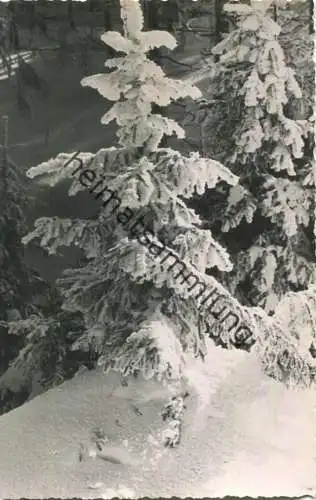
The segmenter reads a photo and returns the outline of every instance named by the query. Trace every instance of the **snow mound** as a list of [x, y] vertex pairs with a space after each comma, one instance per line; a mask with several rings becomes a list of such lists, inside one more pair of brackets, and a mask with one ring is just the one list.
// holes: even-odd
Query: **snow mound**
[[14, 410], [0, 417], [0, 491], [2, 497], [10, 498], [29, 497], [42, 498], [55, 497], [104, 498], [119, 497], [126, 498], [171, 496], [196, 497], [226, 495], [309, 495], [316, 493], [315, 476], [315, 394], [311, 391], [289, 391], [260, 372], [257, 360], [251, 354], [227, 351], [214, 347], [210, 351], [202, 371], [192, 365], [187, 375], [190, 394], [186, 401], [187, 407], [181, 444], [172, 450], [163, 447], [161, 439], [164, 426], [160, 413], [168, 393], [167, 389], [154, 382], [129, 378], [127, 386], [121, 384], [120, 376], [115, 373], [105, 374], [99, 370], [86, 372]]

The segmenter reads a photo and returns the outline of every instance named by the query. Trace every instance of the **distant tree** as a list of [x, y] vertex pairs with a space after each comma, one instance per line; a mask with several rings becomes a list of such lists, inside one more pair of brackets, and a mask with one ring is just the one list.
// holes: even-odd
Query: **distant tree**
[[10, 77], [12, 73], [10, 57], [10, 25], [7, 16], [2, 16], [4, 17], [0, 17], [0, 56], [1, 62], [4, 68], [6, 68], [8, 76]]
[[19, 30], [17, 24], [17, 15], [19, 7], [19, 3], [15, 1], [9, 1], [7, 7], [8, 11], [9, 25], [10, 32], [9, 36], [10, 40], [10, 45], [13, 51], [21, 49], [20, 48], [20, 43]]
[[314, 4], [313, 0], [308, 0], [309, 8], [309, 32], [310, 34], [314, 34], [315, 31], [314, 26]]
[[1, 117], [0, 150], [0, 372], [4, 371], [21, 347], [21, 342], [15, 338], [10, 336], [4, 322], [14, 318], [19, 319], [27, 314], [28, 288], [30, 276], [24, 261], [24, 250], [21, 240], [22, 235], [26, 229], [24, 215], [26, 204], [26, 199], [25, 189], [21, 174], [8, 156], [8, 122], [7, 117]]
[[290, 2], [287, 9], [283, 9], [280, 14], [279, 22], [282, 27], [279, 40], [284, 52], [287, 64], [295, 69], [296, 78], [302, 90], [302, 98], [300, 99], [299, 106], [291, 99], [288, 106], [290, 112], [298, 118], [308, 118], [313, 112], [314, 106], [315, 84], [315, 65], [313, 60], [314, 48], [314, 40], [310, 32], [310, 25], [306, 20], [306, 14], [308, 10], [308, 5], [305, 1], [292, 6]]
[[18, 58], [19, 64], [16, 73], [17, 106], [21, 114], [26, 120], [36, 120], [38, 116], [36, 112], [40, 112], [41, 120], [44, 124], [44, 138], [46, 144], [48, 142], [50, 129], [50, 115], [49, 111], [50, 85], [43, 77], [39, 75], [32, 65], [32, 63], [28, 63], [24, 61], [23, 57], [19, 56]]
[[23, 296], [26, 292], [25, 286], [27, 282], [28, 275], [23, 257], [24, 249], [20, 241], [22, 233], [26, 230], [24, 215], [24, 211], [26, 204], [25, 184], [21, 175], [8, 154], [8, 117], [1, 117], [0, 152], [0, 173], [1, 177], [0, 186], [0, 247], [1, 263], [0, 270], [1, 274], [0, 287], [0, 318], [5, 319], [8, 311], [11, 309], [19, 310], [21, 315], [24, 313], [23, 304]]
[[[144, 26], [147, 30], [159, 30], [160, 26], [161, 16], [161, 2], [158, 0], [143, 0]], [[148, 52], [148, 57], [154, 62], [162, 68], [164, 67], [163, 59], [163, 55], [161, 47], [154, 47]], [[162, 106], [160, 106], [153, 102], [152, 107], [152, 112], [159, 114], [164, 114], [165, 112]], [[161, 146], [165, 147], [167, 144], [167, 137], [164, 135], [162, 138]]]
[[71, 29], [75, 29], [76, 27], [75, 21], [74, 18], [73, 5], [73, 1], [71, 0], [67, 0], [67, 17], [69, 25], [69, 26]]
[[227, 31], [228, 27], [223, 14], [223, 10], [224, 0], [215, 0], [215, 5], [214, 9], [215, 13], [215, 42], [216, 44], [220, 42], [222, 37], [222, 33]]
[[[31, 200], [26, 188], [25, 180], [20, 170], [11, 159], [8, 153], [8, 139], [7, 120], [2, 116], [0, 140], [0, 414], [13, 408], [24, 401], [30, 394], [35, 381], [40, 379], [44, 388], [56, 381], [58, 372], [65, 375], [74, 369], [74, 360], [70, 363], [71, 355], [62, 355], [67, 347], [66, 333], [80, 323], [67, 313], [61, 313], [55, 290], [40, 279], [37, 273], [27, 267], [24, 254], [24, 246], [21, 240], [27, 229], [24, 215]], [[42, 304], [36, 304], [36, 297], [40, 293]], [[45, 337], [43, 333], [49, 327], [50, 336]], [[32, 360], [28, 355], [32, 352]], [[31, 330], [26, 330], [29, 324]]]

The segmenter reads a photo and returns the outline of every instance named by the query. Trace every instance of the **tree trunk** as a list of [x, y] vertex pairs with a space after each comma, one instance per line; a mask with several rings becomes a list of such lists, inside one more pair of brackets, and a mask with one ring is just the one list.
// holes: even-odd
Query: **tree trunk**
[[[214, 9], [211, 15], [212, 16], [211, 21], [211, 26], [213, 27], [215, 35], [213, 41], [213, 37], [211, 35], [211, 41], [212, 45], [219, 43], [222, 39], [223, 34], [231, 32], [235, 28], [228, 17], [225, 13], [223, 9], [226, 0], [215, 0]], [[215, 19], [215, 22], [212, 22], [212, 19]]]
[[67, 0], [67, 17], [69, 25], [71, 29], [75, 29], [76, 27], [74, 19], [73, 9], [73, 5], [72, 0]]
[[222, 0], [215, 0], [215, 8], [214, 6], [215, 12], [215, 44], [219, 43], [221, 39], [221, 28], [222, 8]]
[[104, 25], [106, 30], [109, 31], [113, 30], [113, 20], [110, 6], [106, 4], [104, 7], [103, 11]]
[[314, 12], [314, 4], [313, 0], [309, 0], [309, 32], [310, 34], [314, 34], [314, 18], [313, 20]]
[[[157, 0], [146, 0], [144, 3], [144, 8], [143, 8], [145, 24], [145, 29], [150, 30], [155, 30], [159, 29], [159, 17], [158, 4]], [[162, 54], [160, 48], [155, 48], [148, 53], [148, 57], [157, 64], [161, 67], [163, 67], [163, 63], [161, 58]], [[154, 103], [152, 106], [152, 112], [155, 114], [165, 115], [165, 110], [161, 107]], [[167, 139], [164, 135], [159, 146], [166, 147], [167, 145]]]
[[0, 158], [1, 180], [1, 206], [2, 204], [1, 214], [3, 214], [6, 203], [7, 186], [8, 170], [7, 154], [8, 144], [8, 116], [1, 116], [0, 128], [0, 151], [1, 155]]
[[[104, 24], [106, 31], [111, 31], [114, 29], [112, 12], [111, 11], [111, 6], [107, 3], [105, 3], [103, 10], [103, 14]], [[112, 58], [116, 56], [116, 52], [111, 46], [107, 46], [107, 50], [110, 58]]]
[[8, 3], [9, 19], [9, 32], [10, 48], [13, 48], [13, 50], [19, 50], [20, 46], [19, 35], [16, 23], [16, 11], [18, 7], [14, 1], [12, 1]]
[[278, 7], [275, 3], [273, 6], [273, 17], [275, 22], [279, 21], [278, 20]]

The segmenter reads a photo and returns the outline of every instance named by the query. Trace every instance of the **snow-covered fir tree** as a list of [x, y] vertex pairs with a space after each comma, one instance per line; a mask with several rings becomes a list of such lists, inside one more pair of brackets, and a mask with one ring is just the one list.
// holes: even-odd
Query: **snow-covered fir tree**
[[184, 411], [186, 368], [194, 357], [204, 358], [207, 336], [221, 347], [248, 349], [257, 343], [263, 367], [269, 375], [283, 381], [310, 384], [314, 375], [306, 354], [301, 354], [289, 336], [260, 309], [243, 307], [207, 270], [215, 268], [223, 272], [231, 271], [232, 264], [228, 254], [208, 230], [203, 228], [200, 217], [184, 202], [195, 193], [202, 194], [206, 188], [214, 188], [219, 182], [238, 189], [238, 177], [217, 161], [192, 153], [186, 156], [170, 148], [159, 148], [163, 136], [175, 134], [182, 139], [185, 132], [173, 119], [152, 113], [152, 106], [166, 107], [173, 101], [183, 97], [200, 98], [201, 92], [189, 83], [166, 77], [162, 69], [146, 57], [147, 52], [163, 44], [172, 50], [177, 43], [169, 33], [160, 31], [143, 31], [143, 15], [138, 0], [121, 0], [121, 15], [124, 33], [109, 31], [100, 38], [119, 53], [117, 57], [107, 60], [105, 66], [112, 71], [83, 78], [82, 85], [92, 87], [115, 104], [101, 119], [103, 125], [116, 120], [119, 146], [103, 149], [95, 153], [63, 153], [29, 170], [27, 175], [51, 186], [67, 179], [71, 180], [69, 196], [87, 189], [93, 203], [99, 203], [100, 213], [94, 220], [80, 219], [41, 218], [36, 221], [34, 230], [24, 238], [24, 244], [38, 238], [42, 247], [54, 254], [59, 246], [76, 245], [84, 251], [86, 261], [81, 267], [67, 270], [58, 281], [64, 297], [63, 308], [71, 312], [81, 312], [85, 319], [85, 329], [73, 339], [72, 349], [92, 349], [105, 370], [114, 369], [125, 375], [155, 377], [170, 387], [171, 397], [162, 412], [163, 419], [167, 421], [165, 441], [169, 447], [179, 442]]
[[4, 324], [8, 337], [16, 342], [16, 351], [0, 378], [0, 387], [1, 397], [0, 414], [8, 412], [28, 400], [59, 384], [65, 380], [74, 376], [81, 367], [92, 368], [92, 364], [95, 360], [92, 353], [83, 351], [69, 350], [73, 342], [73, 336], [78, 336], [82, 330], [83, 326], [81, 315], [67, 312], [60, 309], [59, 299], [54, 305], [52, 300], [46, 313], [40, 308], [35, 306], [27, 318], [11, 320]]
[[232, 171], [239, 176], [239, 184], [228, 188], [215, 189], [213, 199], [207, 208], [202, 211], [222, 243], [226, 244], [232, 256], [234, 267], [233, 273], [221, 276], [231, 292], [247, 305], [260, 305], [270, 312], [274, 310], [279, 300], [285, 292], [307, 289], [311, 279], [311, 265], [315, 260], [315, 247], [312, 228], [314, 219], [314, 183], [308, 142], [312, 133], [312, 119], [295, 119], [289, 116], [289, 102], [301, 101], [302, 93], [296, 80], [293, 69], [287, 65], [284, 52], [278, 40], [281, 28], [270, 16], [268, 11], [272, 1], [253, 1], [248, 5], [232, 2], [225, 5], [226, 12], [233, 17], [237, 27], [213, 48], [213, 53], [218, 59], [210, 91], [202, 105], [207, 107], [210, 96], [209, 125], [204, 126], [209, 151], [218, 159], [231, 166]]

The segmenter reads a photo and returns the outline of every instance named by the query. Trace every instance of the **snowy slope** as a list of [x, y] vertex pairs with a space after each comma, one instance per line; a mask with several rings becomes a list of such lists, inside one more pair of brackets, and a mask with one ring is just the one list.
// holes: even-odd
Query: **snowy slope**
[[[191, 372], [196, 388], [190, 391], [182, 442], [178, 449], [166, 450], [160, 443], [163, 426], [159, 415], [166, 391], [153, 382], [130, 380], [127, 387], [122, 386], [117, 375], [98, 372], [86, 372], [9, 413], [0, 417], [0, 496], [9, 498], [28, 497], [66, 497], [101, 498], [143, 496], [210, 496], [230, 494], [241, 495], [291, 495], [316, 494], [316, 462], [315, 425], [313, 415], [315, 396], [311, 391], [293, 392], [264, 376], [252, 355], [240, 352], [229, 352], [211, 346], [204, 371], [198, 374], [194, 366]], [[102, 429], [106, 436], [106, 446], [101, 452], [92, 444], [91, 435], [95, 429]]]

